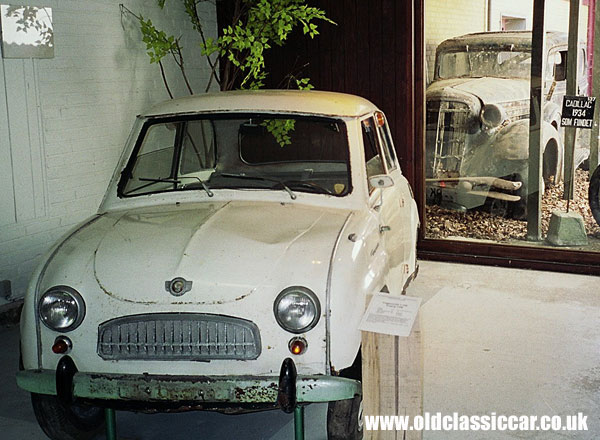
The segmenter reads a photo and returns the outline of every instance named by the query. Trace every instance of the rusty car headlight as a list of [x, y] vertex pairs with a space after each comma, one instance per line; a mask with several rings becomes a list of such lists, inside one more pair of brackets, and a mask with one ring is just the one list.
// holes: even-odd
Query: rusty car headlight
[[79, 293], [73, 288], [66, 286], [56, 286], [51, 288], [42, 295], [38, 304], [38, 314], [43, 323], [49, 328], [54, 331], [67, 332], [77, 328], [81, 323], [85, 315], [85, 304], [83, 299]]
[[506, 113], [503, 107], [495, 104], [485, 104], [482, 109], [480, 115], [481, 120], [484, 125], [489, 128], [493, 128], [498, 126], [504, 122], [506, 118]]
[[285, 289], [278, 295], [274, 303], [274, 315], [279, 325], [284, 329], [292, 333], [302, 333], [311, 329], [318, 323], [320, 315], [320, 304], [318, 298], [310, 289], [299, 286], [293, 286]]

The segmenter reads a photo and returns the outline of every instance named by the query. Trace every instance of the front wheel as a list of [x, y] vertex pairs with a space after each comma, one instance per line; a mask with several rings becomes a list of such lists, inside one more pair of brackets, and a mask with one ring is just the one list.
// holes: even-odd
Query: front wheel
[[589, 204], [593, 217], [600, 226], [600, 166], [596, 168], [596, 169], [590, 179], [589, 189], [588, 196]]
[[327, 417], [327, 426], [328, 440], [361, 440], [363, 437], [363, 431], [362, 396], [357, 396], [351, 399], [329, 402]]
[[56, 396], [32, 393], [31, 396], [33, 409], [38, 423], [46, 435], [53, 440], [89, 440], [95, 437], [98, 432], [104, 427], [104, 412], [102, 408], [81, 404], [75, 403], [67, 407], [61, 404]]

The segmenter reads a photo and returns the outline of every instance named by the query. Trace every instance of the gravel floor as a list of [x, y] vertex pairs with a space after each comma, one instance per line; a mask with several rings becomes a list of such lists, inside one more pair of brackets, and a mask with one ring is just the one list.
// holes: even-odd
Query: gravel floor
[[[526, 239], [526, 221], [509, 219], [493, 215], [482, 210], [473, 210], [463, 213], [456, 211], [445, 209], [435, 205], [426, 207], [427, 226], [426, 233], [427, 238], [438, 238], [459, 237], [490, 240], [501, 242]], [[600, 239], [600, 227], [595, 221], [589, 208], [588, 199], [588, 191], [589, 179], [587, 171], [577, 169], [575, 183], [575, 198], [570, 204], [570, 211], [575, 211], [583, 216], [588, 236]], [[542, 229], [544, 237], [547, 232], [551, 214], [553, 210], [567, 211], [567, 200], [562, 200], [563, 184], [561, 183], [545, 190], [542, 200]]]

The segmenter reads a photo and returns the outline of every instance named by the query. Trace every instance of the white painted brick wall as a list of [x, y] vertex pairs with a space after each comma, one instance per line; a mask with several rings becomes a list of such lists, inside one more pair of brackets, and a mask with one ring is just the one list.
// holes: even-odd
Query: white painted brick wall
[[449, 38], [473, 32], [479, 32], [485, 30], [486, 12], [486, 5], [488, 0], [429, 0], [425, 2], [425, 27], [426, 57], [428, 77], [430, 82], [433, 77], [433, 73], [435, 58], [435, 51], [439, 43]]
[[[501, 29], [501, 19], [502, 15], [526, 18], [527, 29], [531, 29], [533, 6], [533, 0], [492, 0], [489, 12], [487, 11], [488, 5], [488, 0], [426, 0], [425, 5], [425, 28], [426, 56], [428, 79], [432, 81], [435, 58], [435, 50], [440, 43], [449, 38], [473, 32], [480, 32], [488, 30], [488, 12], [490, 17], [490, 30], [497, 31]], [[545, 26], [547, 31], [568, 31], [569, 13], [569, 0], [547, 0], [545, 8]], [[586, 37], [588, 7], [581, 4], [579, 22], [579, 38], [584, 41]]]
[[[31, 273], [49, 247], [71, 227], [94, 213], [98, 207], [136, 115], [151, 104], [168, 99], [157, 65], [150, 64], [136, 23], [129, 18], [120, 16], [119, 3], [153, 21], [157, 27], [182, 38], [188, 76], [196, 93], [202, 92], [209, 77], [208, 65], [196, 49], [200, 40], [189, 24], [179, 1], [169, 0], [165, 11], [161, 11], [154, 0], [56, 0], [27, 2], [32, 5], [52, 7], [56, 55], [53, 59], [35, 60], [42, 138], [46, 196], [46, 217], [0, 227], [0, 280], [9, 279], [12, 283], [13, 299], [23, 296]], [[216, 14], [214, 2], [203, 2], [199, 7], [208, 36], [216, 36]], [[170, 60], [166, 66], [171, 89], [176, 96], [185, 96], [187, 92], [174, 64]]]

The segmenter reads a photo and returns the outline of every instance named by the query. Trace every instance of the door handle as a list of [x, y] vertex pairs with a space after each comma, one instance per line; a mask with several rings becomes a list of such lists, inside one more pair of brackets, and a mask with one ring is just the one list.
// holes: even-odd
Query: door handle
[[385, 233], [383, 232], [391, 231], [391, 227], [389, 226], [387, 226], [383, 225], [385, 226], [380, 226], [379, 230], [380, 234]]

